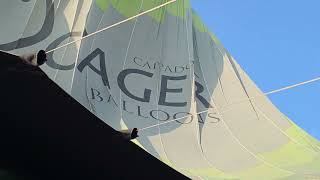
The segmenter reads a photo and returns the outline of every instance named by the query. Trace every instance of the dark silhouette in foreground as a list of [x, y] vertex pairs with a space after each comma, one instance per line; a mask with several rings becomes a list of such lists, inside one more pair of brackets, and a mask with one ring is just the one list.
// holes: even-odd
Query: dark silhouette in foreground
[[128, 140], [132, 140], [138, 137], [139, 137], [138, 134], [138, 129], [136, 128], [131, 129], [123, 130], [119, 131], [124, 139], [130, 141]]
[[[0, 171], [5, 170], [25, 179], [57, 180], [88, 179], [92, 180], [121, 179], [185, 179], [187, 178], [158, 160], [134, 144], [124, 139], [121, 133], [113, 129], [93, 115], [59, 87], [44, 74], [39, 67], [28, 64], [21, 61], [20, 57], [6, 53], [0, 51], [0, 80], [1, 84], [0, 93], [1, 104], [0, 111]], [[136, 135], [132, 133], [133, 137]]]
[[39, 66], [44, 64], [47, 60], [46, 52], [43, 50], [41, 50], [37, 53], [35, 53], [27, 54], [19, 56], [22, 61], [27, 64], [34, 66]]

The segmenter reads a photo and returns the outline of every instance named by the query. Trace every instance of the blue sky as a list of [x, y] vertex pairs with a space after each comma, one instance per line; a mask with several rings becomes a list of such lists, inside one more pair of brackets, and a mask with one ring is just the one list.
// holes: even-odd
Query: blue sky
[[[215, 34], [242, 67], [262, 90], [265, 92], [314, 78], [320, 76], [320, 0], [297, 1], [287, 0], [270, 0], [266, 1], [258, 0], [191, 0], [192, 6], [201, 17], [210, 30]], [[310, 84], [269, 96], [275, 105], [285, 114], [306, 131], [318, 139], [320, 139], [320, 82]]]

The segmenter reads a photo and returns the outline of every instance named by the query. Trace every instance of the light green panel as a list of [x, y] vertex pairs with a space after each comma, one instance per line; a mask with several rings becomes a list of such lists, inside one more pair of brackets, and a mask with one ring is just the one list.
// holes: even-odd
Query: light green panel
[[277, 166], [284, 169], [288, 169], [294, 172], [303, 173], [313, 173], [319, 171], [320, 167], [320, 154], [311, 150], [309, 150], [291, 141], [287, 144], [278, 149], [268, 153], [264, 153], [259, 155], [260, 157], [269, 162], [276, 165]]
[[[141, 11], [139, 11], [142, 1], [143, 0], [96, 0], [96, 3], [101, 10], [106, 11], [110, 5], [120, 12], [120, 13], [126, 17], [130, 17], [135, 15], [143, 11], [149, 10], [166, 2], [169, 0], [144, 0]], [[191, 9], [190, 1], [186, 0], [177, 0], [177, 1], [157, 10], [148, 13], [148, 15], [157, 21], [161, 22], [165, 16], [165, 13], [168, 13], [177, 17], [184, 18], [186, 17], [186, 12]], [[192, 10], [192, 20], [193, 26], [197, 28], [200, 32], [207, 33], [212, 39], [219, 47], [223, 47], [222, 45], [216, 36], [208, 30], [208, 29], [204, 24], [199, 16]]]
[[260, 154], [262, 158], [267, 160], [267, 161], [277, 165], [280, 167], [294, 167], [299, 165], [306, 164], [311, 162], [315, 159], [315, 155], [308, 151], [307, 150], [291, 141], [287, 144], [280, 148], [271, 152]]
[[285, 171], [275, 168], [269, 166], [265, 164], [261, 164], [261, 165], [245, 170], [236, 173], [236, 175], [242, 180], [270, 180], [284, 178], [292, 176], [294, 173], [289, 172]]
[[[142, 2], [142, 0], [96, 0], [96, 3], [101, 10], [106, 11], [109, 6], [111, 5], [118, 11], [123, 15], [126, 17], [130, 17], [135, 15], [143, 11], [145, 11], [151, 9], [167, 2], [169, 1], [165, 0], [143, 0], [143, 4], [142, 8], [140, 12], [136, 10], [139, 10]], [[158, 21], [162, 21], [164, 17], [164, 12], [165, 12], [178, 17], [185, 18], [187, 10], [191, 9], [190, 2], [187, 0], [177, 0], [176, 2], [169, 4], [164, 7], [151, 12], [147, 15]]]
[[289, 129], [286, 130], [286, 133], [291, 137], [296, 140], [300, 143], [310, 148], [314, 149], [319, 152], [320, 152], [320, 141], [311, 136], [298, 126], [293, 122], [290, 119], [286, 118], [292, 125]]
[[191, 9], [191, 6], [189, 0], [177, 0], [176, 2], [168, 6], [167, 5], [167, 10], [169, 13], [178, 17], [184, 18], [186, 15], [186, 11]]
[[[160, 22], [164, 16], [164, 15], [166, 11], [166, 9], [171, 5], [167, 5], [169, 6], [166, 6], [157, 10], [153, 11], [149, 13], [148, 12], [148, 16], [150, 16], [157, 21]], [[166, 0], [152, 1], [154, 0], [148, 1], [149, 0], [144, 0], [143, 5], [143, 11], [151, 9], [162, 4], [166, 2]]]
[[320, 176], [319, 175], [305, 174], [296, 174], [285, 178], [277, 179], [280, 180], [320, 180]]
[[185, 173], [183, 174], [190, 176], [188, 177], [195, 176], [200, 176], [201, 178], [210, 179], [235, 179], [237, 178], [233, 176], [226, 173], [224, 173], [212, 167], [212, 168], [191, 169], [179, 169], [173, 165], [170, 161], [170, 160], [165, 157], [161, 157], [161, 161], [171, 167], [179, 171]]
[[223, 173], [215, 169], [211, 168], [204, 168], [200, 169], [192, 169], [184, 170], [189, 172], [193, 175], [196, 175], [202, 177], [200, 178], [209, 179], [227, 179], [225, 180], [237, 179], [237, 177], [229, 175], [225, 173]]
[[133, 16], [139, 13], [140, 8], [141, 4], [141, 0], [96, 0], [96, 3], [101, 10], [106, 11], [109, 7], [110, 5], [119, 11], [123, 15], [128, 17]]
[[318, 157], [308, 164], [308, 169], [306, 169], [306, 171], [310, 171], [317, 172], [319, 176], [319, 180], [320, 178], [320, 158], [318, 155]]
[[99, 8], [104, 11], [108, 9], [107, 8], [109, 7], [109, 4], [110, 0], [96, 0], [96, 3]]

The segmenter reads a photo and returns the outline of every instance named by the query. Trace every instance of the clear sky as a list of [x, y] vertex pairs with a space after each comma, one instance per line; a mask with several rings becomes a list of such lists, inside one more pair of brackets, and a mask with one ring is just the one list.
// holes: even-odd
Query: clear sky
[[[265, 92], [314, 78], [320, 76], [320, 0], [307, 0], [303, 1], [295, 0], [227, 0], [191, 0], [193, 8], [201, 17], [210, 30], [215, 34], [242, 67], [262, 90]], [[280, 110], [301, 127], [318, 139], [320, 139], [320, 82], [311, 84], [300, 87], [269, 96], [272, 101]]]

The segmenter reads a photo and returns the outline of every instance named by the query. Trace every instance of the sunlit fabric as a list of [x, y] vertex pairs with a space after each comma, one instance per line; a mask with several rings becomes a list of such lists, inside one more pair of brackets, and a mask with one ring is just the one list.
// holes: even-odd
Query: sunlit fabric
[[[281, 113], [261, 91], [217, 39], [205, 26], [192, 9], [188, 0], [178, 0], [176, 2], [125, 23], [119, 25], [48, 54], [48, 61], [42, 68], [50, 78], [95, 115], [115, 129], [137, 128], [142, 129], [135, 143], [149, 153], [178, 171], [193, 179], [259, 179], [300, 180], [304, 178], [320, 178], [320, 142], [309, 135]], [[0, 5], [0, 23], [5, 25], [0, 27], [0, 50], [17, 54], [35, 52], [41, 49], [50, 50], [140, 13], [167, 2], [163, 0], [72, 0], [68, 1], [50, 0], [1, 0]]]

